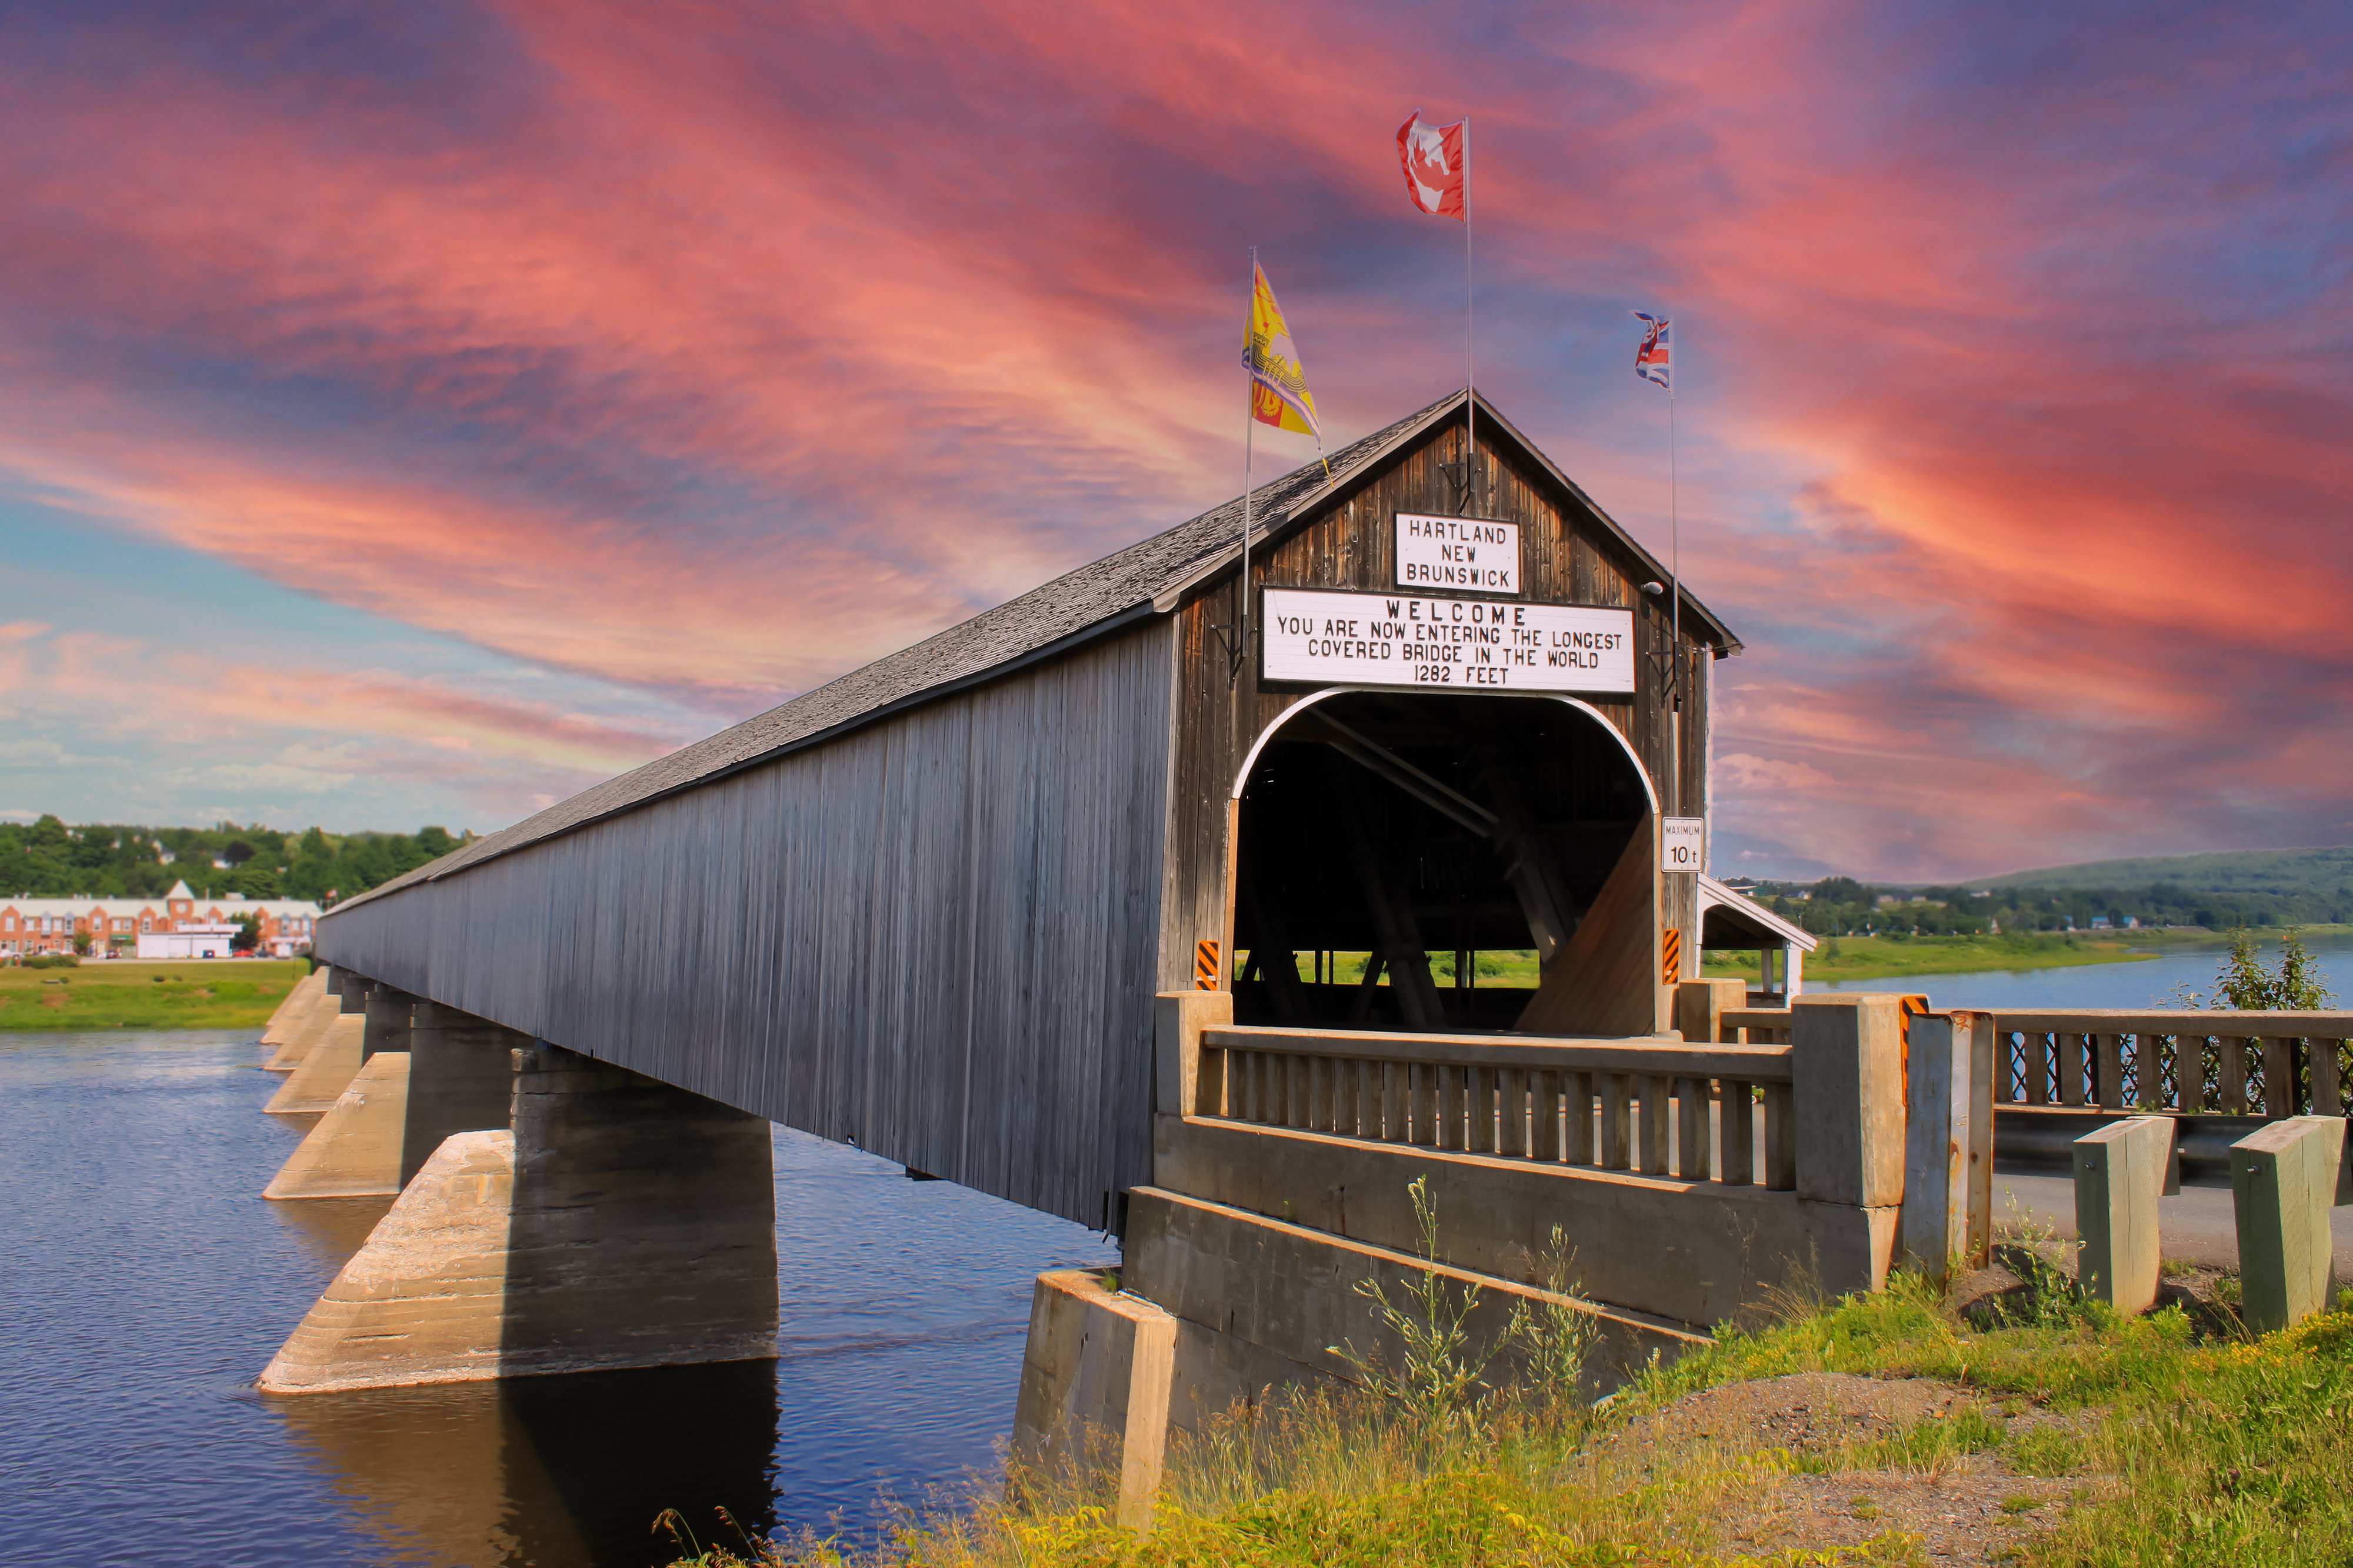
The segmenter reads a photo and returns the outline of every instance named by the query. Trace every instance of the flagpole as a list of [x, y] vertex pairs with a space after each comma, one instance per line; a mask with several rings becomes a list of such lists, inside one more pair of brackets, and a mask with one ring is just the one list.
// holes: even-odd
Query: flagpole
[[1676, 422], [1676, 393], [1674, 385], [1681, 366], [1670, 364], [1670, 468], [1671, 516], [1671, 584], [1673, 595], [1672, 613], [1672, 647], [1675, 659], [1674, 710], [1679, 715], [1683, 707], [1682, 681], [1683, 656], [1680, 642], [1679, 515], [1677, 490]]
[[[1245, 458], [1244, 513], [1241, 533], [1239, 626], [1240, 637], [1230, 658], [1229, 682], [1237, 680], [1242, 662], [1246, 659], [1250, 645], [1250, 611], [1249, 574], [1252, 499], [1251, 492], [1255, 416], [1254, 411], [1255, 387], [1249, 354], [1245, 354]], [[1255, 246], [1250, 247], [1250, 275], [1247, 296], [1251, 312], [1255, 310], [1258, 273]], [[1246, 317], [1246, 323], [1255, 321], [1253, 315]], [[1246, 324], [1246, 340], [1250, 329]]]
[[1681, 357], [1671, 341], [1669, 374], [1670, 416], [1671, 611], [1672, 700], [1671, 724], [1673, 752], [1671, 785], [1675, 814], [1681, 815], [1686, 810], [1681, 788], [1682, 774], [1684, 701], [1683, 679], [1687, 659], [1680, 639], [1680, 576], [1679, 511], [1677, 484], [1677, 452], [1676, 385], [1683, 366], [1676, 363]]
[[1466, 333], [1466, 494], [1469, 498], [1468, 515], [1477, 515], [1475, 438], [1475, 363], [1474, 345], [1475, 305], [1472, 282], [1472, 116], [1466, 112], [1462, 121], [1463, 175], [1463, 218], [1465, 228]]

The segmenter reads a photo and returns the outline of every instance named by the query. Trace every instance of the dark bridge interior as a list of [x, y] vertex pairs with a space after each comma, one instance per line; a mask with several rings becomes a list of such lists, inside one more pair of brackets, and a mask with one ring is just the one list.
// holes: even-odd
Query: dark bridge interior
[[[1261, 751], [1246, 784], [1240, 811], [1234, 942], [1244, 966], [1234, 989], [1237, 1022], [1330, 1027], [1512, 1029], [1535, 993], [1530, 984], [1476, 981], [1477, 952], [1534, 950], [1547, 965], [1586, 914], [1651, 805], [1631, 758], [1599, 718], [1562, 701], [1519, 697], [1401, 692], [1342, 694], [1298, 710]], [[1362, 981], [1338, 982], [1326, 954], [1370, 952]]]

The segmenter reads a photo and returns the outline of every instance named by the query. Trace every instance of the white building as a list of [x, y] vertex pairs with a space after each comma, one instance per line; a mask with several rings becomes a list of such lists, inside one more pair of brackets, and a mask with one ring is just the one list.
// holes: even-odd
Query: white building
[[322, 907], [311, 900], [244, 899], [240, 894], [199, 900], [183, 879], [161, 898], [90, 896], [47, 898], [0, 895], [0, 957], [76, 951], [76, 937], [86, 937], [91, 953], [129, 955], [142, 947], [142, 938], [194, 926], [234, 928], [248, 914], [259, 918], [261, 953], [287, 957], [308, 947]]
[[177, 960], [231, 957], [233, 944], [242, 929], [240, 925], [230, 923], [184, 922], [174, 930], [144, 932], [137, 936], [136, 956], [141, 959]]

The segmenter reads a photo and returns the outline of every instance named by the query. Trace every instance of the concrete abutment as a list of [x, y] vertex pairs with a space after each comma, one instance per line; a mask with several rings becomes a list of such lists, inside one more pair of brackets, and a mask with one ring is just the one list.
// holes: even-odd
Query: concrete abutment
[[[1796, 1152], [1794, 1186], [1787, 1189], [1355, 1137], [1331, 1131], [1196, 1114], [1204, 1032], [1231, 1026], [1230, 997], [1198, 990], [1158, 998], [1153, 1183], [1129, 1192], [1124, 1259], [1115, 1296], [1088, 1277], [1050, 1273], [1038, 1280], [1016, 1445], [1034, 1461], [1086, 1450], [1119, 1476], [1123, 1500], [1140, 1475], [1156, 1473], [1165, 1434], [1139, 1428], [1135, 1412], [1165, 1407], [1167, 1426], [1186, 1430], [1271, 1392], [1350, 1380], [1354, 1369], [1332, 1347], [1354, 1344], [1369, 1355], [1377, 1330], [1359, 1284], [1377, 1281], [1395, 1300], [1408, 1281], [1431, 1271], [1480, 1297], [1469, 1325], [1475, 1340], [1498, 1340], [1515, 1310], [1583, 1315], [1593, 1332], [1585, 1371], [1589, 1394], [1616, 1386], [1655, 1354], [1671, 1357], [1706, 1342], [1710, 1329], [1782, 1289], [1815, 1289], [1833, 1295], [1881, 1287], [1892, 1265], [1905, 1194], [1906, 1117], [1903, 1012], [1893, 995], [1802, 997], [1788, 1019]], [[1936, 1254], [1966, 1253], [1982, 1224], [1983, 1170], [1971, 1161], [1973, 1108], [1984, 1087], [1966, 1053], [1944, 1121], [1960, 1133], [1936, 1208], [1915, 1222]], [[1168, 1320], [1166, 1365], [1137, 1349], [1155, 1313]], [[1437, 1213], [1433, 1257], [1409, 1190], [1416, 1183]], [[1695, 992], [1688, 1013], [1713, 1017], [1731, 1002]]]

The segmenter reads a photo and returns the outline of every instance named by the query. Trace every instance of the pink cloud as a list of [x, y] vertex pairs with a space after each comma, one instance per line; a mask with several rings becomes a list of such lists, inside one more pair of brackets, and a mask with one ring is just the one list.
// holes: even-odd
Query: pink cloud
[[[1387, 138], [1408, 107], [1478, 113], [1485, 374], [1505, 406], [1595, 492], [1659, 540], [1658, 409], [1622, 366], [1625, 307], [1669, 307], [1682, 333], [1689, 574], [1752, 645], [1724, 674], [1720, 824], [1752, 851], [1883, 875], [1948, 874], [2105, 848], [2197, 847], [2348, 819], [2337, 606], [2353, 588], [2346, 287], [2325, 199], [2353, 164], [2333, 125], [2348, 71], [2287, 17], [2168, 16], [2122, 39], [2061, 14], [2028, 25], [1862, 6], [1493, 12], [1476, 28], [1419, 12], [1148, 7], [555, 6], [518, 2], [480, 13], [495, 91], [450, 58], [422, 95], [379, 89], [360, 57], [309, 68], [340, 83], [331, 115], [297, 64], [248, 77], [185, 68], [163, 34], [69, 39], [0, 69], [26, 134], [0, 142], [0, 462], [49, 496], [312, 593], [531, 660], [748, 711], [1231, 493], [1240, 247], [1262, 241], [1336, 433], [1350, 435], [1434, 395], [1456, 374], [1455, 229], [1406, 213]], [[418, 767], [534, 770], [515, 802], [640, 755], [657, 738], [591, 714], [505, 713], [376, 673], [342, 671], [302, 691], [248, 669], [206, 698], [240, 723], [343, 712]], [[1577, 357], [1601, 337], [1614, 386]]]

